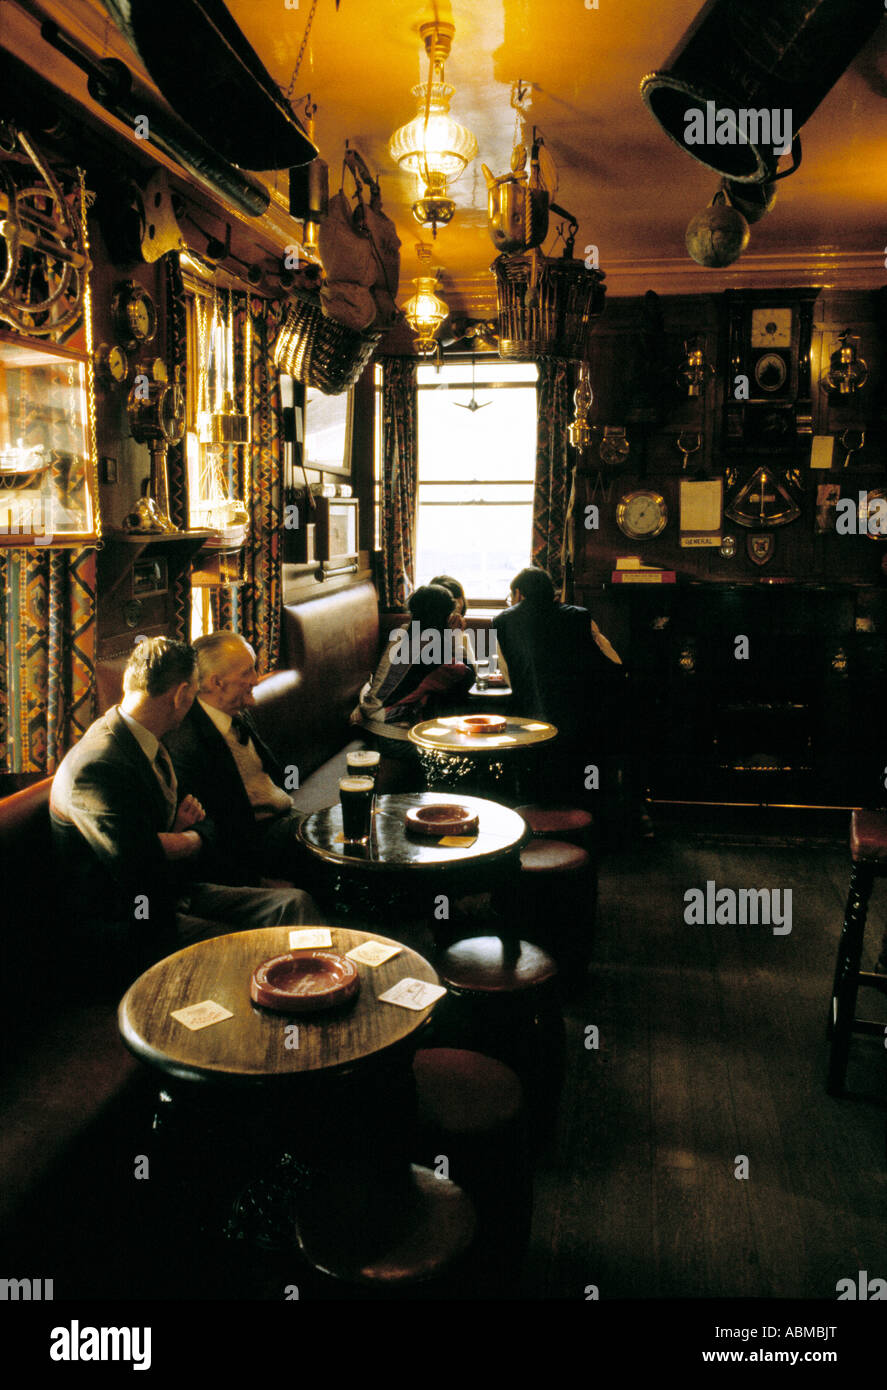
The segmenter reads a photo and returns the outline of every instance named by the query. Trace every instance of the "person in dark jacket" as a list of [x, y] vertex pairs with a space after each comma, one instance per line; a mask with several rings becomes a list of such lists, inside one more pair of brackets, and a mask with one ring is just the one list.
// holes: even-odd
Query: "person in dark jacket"
[[66, 888], [66, 928], [91, 958], [103, 958], [110, 973], [134, 973], [191, 940], [231, 930], [320, 920], [311, 898], [295, 890], [270, 890], [222, 885], [207, 872], [214, 831], [198, 798], [187, 784], [178, 781], [161, 739], [184, 720], [197, 692], [196, 654], [190, 646], [161, 637], [141, 641], [125, 667], [123, 700], [94, 723], [66, 755], [54, 777], [50, 803], [53, 848]]
[[199, 637], [194, 644], [198, 665], [199, 687], [196, 700], [179, 726], [168, 734], [165, 741], [179, 780], [193, 790], [215, 827], [214, 866], [217, 877], [228, 883], [257, 883], [264, 877], [290, 880], [300, 857], [295, 838], [301, 816], [295, 810], [285, 784], [287, 772], [261, 737], [249, 711], [255, 700], [252, 691], [259, 679], [252, 647], [239, 634], [223, 631]]
[[557, 602], [552, 577], [543, 569], [531, 565], [518, 573], [510, 585], [509, 608], [492, 620], [501, 664], [513, 691], [512, 706], [516, 714], [553, 723], [560, 732], [552, 754], [546, 756], [542, 771], [545, 794], [580, 801], [595, 782], [594, 767], [598, 778], [605, 759], [619, 742], [615, 730], [624, 672], [620, 658], [598, 628], [587, 609]]

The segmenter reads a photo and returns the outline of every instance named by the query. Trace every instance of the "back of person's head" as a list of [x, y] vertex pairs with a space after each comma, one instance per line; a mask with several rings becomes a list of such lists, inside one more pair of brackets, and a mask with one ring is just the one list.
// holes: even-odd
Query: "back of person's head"
[[555, 590], [553, 580], [546, 570], [536, 566], [530, 566], [519, 572], [511, 582], [511, 592], [520, 592], [524, 600], [533, 605], [541, 605], [553, 603], [555, 599]]
[[193, 645], [197, 660], [200, 685], [202, 690], [211, 676], [222, 673], [233, 661], [238, 659], [247, 651], [252, 655], [252, 649], [240, 635], [229, 631], [218, 631], [196, 638]]
[[125, 693], [143, 693], [152, 698], [160, 697], [185, 682], [189, 682], [194, 678], [197, 660], [194, 648], [186, 643], [162, 637], [144, 638], [136, 647], [130, 657], [124, 672], [123, 687]]
[[466, 604], [466, 596], [464, 588], [458, 580], [451, 576], [445, 575], [435, 576], [430, 582], [430, 586], [438, 586], [447, 589], [453, 596], [457, 603]]
[[411, 617], [419, 623], [421, 628], [441, 630], [446, 627], [449, 618], [453, 611], [455, 604], [454, 594], [447, 588], [438, 584], [429, 584], [415, 590], [408, 601], [408, 607]]

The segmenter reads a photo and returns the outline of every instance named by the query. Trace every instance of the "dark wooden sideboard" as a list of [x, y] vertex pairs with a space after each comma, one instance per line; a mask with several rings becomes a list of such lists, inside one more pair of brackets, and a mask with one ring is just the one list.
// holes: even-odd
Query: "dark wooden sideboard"
[[578, 593], [622, 656], [629, 670], [630, 695], [623, 727], [613, 734], [647, 765], [653, 795], [658, 798], [841, 806], [887, 802], [887, 589], [866, 586], [797, 584], [609, 586]]

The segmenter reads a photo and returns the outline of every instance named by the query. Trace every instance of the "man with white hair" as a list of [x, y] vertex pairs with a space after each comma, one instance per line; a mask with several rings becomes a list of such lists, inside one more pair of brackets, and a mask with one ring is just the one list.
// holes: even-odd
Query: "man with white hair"
[[153, 962], [188, 942], [229, 931], [321, 920], [310, 896], [297, 890], [234, 886], [214, 874], [213, 829], [193, 788], [177, 778], [161, 740], [185, 718], [198, 689], [196, 654], [189, 645], [162, 637], [141, 640], [126, 665], [122, 703], [99, 718], [65, 756], [54, 778], [50, 806], [54, 853], [66, 886], [65, 934], [97, 972], [129, 979]]
[[194, 643], [198, 661], [198, 696], [182, 723], [165, 740], [179, 780], [193, 791], [215, 828], [215, 875], [228, 883], [258, 883], [264, 876], [291, 880], [299, 857], [296, 834], [300, 819], [284, 786], [285, 771], [261, 738], [246, 710], [255, 703], [252, 691], [258, 679], [253, 648], [238, 634], [222, 630], [199, 638]]

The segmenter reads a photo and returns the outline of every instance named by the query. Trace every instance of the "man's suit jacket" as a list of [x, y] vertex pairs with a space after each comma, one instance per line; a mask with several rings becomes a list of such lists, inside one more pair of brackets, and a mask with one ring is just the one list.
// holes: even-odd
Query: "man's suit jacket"
[[513, 706], [522, 715], [545, 720], [557, 726], [565, 744], [584, 736], [590, 719], [594, 723], [612, 716], [613, 696], [621, 689], [624, 672], [601, 653], [591, 634], [591, 615], [585, 608], [554, 603], [538, 605], [524, 601], [496, 616], [492, 624], [505, 659], [514, 695]]
[[[260, 858], [261, 840], [256, 818], [233, 754], [225, 739], [196, 699], [183, 723], [164, 738], [175, 768], [180, 795], [191, 794], [197, 798], [214, 828], [214, 842], [207, 875], [213, 882], [230, 885], [257, 883], [262, 875]], [[265, 771], [276, 785], [283, 787], [286, 772], [260, 737], [248, 714], [245, 710], [240, 716], [247, 726]]]
[[53, 847], [63, 873], [66, 923], [76, 930], [79, 925], [101, 926], [102, 939], [125, 958], [156, 959], [175, 947], [175, 902], [183, 883], [182, 871], [166, 859], [157, 834], [167, 828], [168, 808], [161, 786], [145, 754], [115, 707], [91, 725], [80, 741], [68, 752], [54, 776], [50, 804]]

